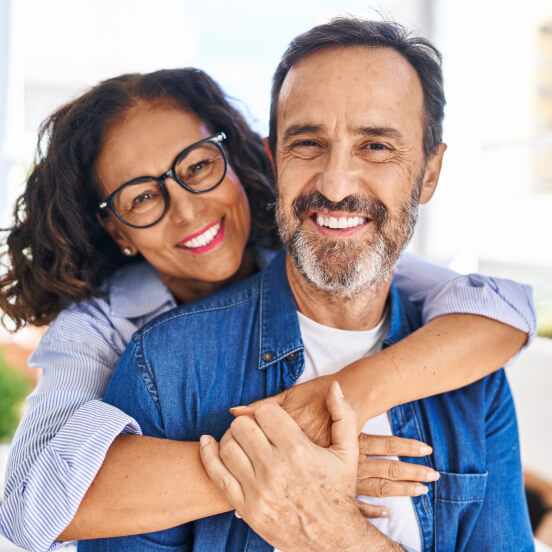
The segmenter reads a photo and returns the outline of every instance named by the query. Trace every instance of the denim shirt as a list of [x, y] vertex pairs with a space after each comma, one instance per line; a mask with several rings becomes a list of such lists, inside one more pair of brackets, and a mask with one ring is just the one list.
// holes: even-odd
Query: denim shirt
[[[146, 435], [196, 442], [204, 432], [220, 439], [233, 420], [227, 409], [278, 393], [294, 384], [304, 368], [303, 348], [295, 304], [286, 276], [285, 255], [281, 252], [266, 271], [200, 301], [182, 306], [155, 319], [136, 333], [116, 368], [104, 400], [135, 417]], [[427, 495], [412, 498], [420, 527], [423, 550], [523, 551], [534, 549], [523, 489], [516, 419], [511, 395], [504, 372], [500, 371], [462, 389], [396, 407], [389, 411], [393, 433], [397, 436], [425, 441], [433, 446], [433, 455], [422, 458], [400, 458], [404, 461], [429, 465], [440, 472], [441, 478], [431, 486]], [[79, 551], [191, 550], [204, 552], [227, 551], [270, 552], [273, 548], [230, 512], [203, 519], [167, 530], [143, 535], [79, 542]], [[419, 312], [392, 285], [389, 298], [390, 328], [383, 346], [388, 346], [408, 335], [421, 325]]]

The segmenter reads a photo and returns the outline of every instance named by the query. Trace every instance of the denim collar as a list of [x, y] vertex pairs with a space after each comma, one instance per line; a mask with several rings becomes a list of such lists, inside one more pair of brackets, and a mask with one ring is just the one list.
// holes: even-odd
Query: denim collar
[[296, 304], [287, 278], [286, 267], [286, 251], [281, 251], [276, 256], [268, 268], [262, 273], [260, 285], [260, 343], [258, 365], [259, 369], [264, 369], [290, 355], [304, 349], [300, 331]]
[[110, 280], [109, 291], [109, 298], [111, 309], [111, 313], [115, 316], [131, 319], [153, 314], [166, 304], [170, 308], [176, 307], [176, 303], [170, 291], [161, 280], [156, 270], [147, 262], [126, 265], [117, 271]]
[[[262, 274], [261, 283], [260, 321], [261, 325], [258, 367], [264, 369], [290, 355], [304, 349], [300, 331], [296, 304], [287, 278], [286, 265], [286, 251], [281, 251], [276, 256], [267, 270]], [[389, 346], [410, 334], [419, 324], [415, 323], [417, 313], [416, 309], [401, 296], [393, 282], [389, 291], [388, 303], [390, 315], [390, 324], [388, 333], [383, 342], [384, 347]]]

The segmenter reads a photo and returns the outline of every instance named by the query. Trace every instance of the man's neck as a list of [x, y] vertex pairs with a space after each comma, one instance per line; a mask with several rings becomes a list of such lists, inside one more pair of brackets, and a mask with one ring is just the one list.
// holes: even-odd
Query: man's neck
[[286, 271], [289, 283], [296, 302], [298, 311], [314, 321], [324, 325], [345, 330], [368, 330], [374, 328], [382, 319], [391, 283], [391, 277], [386, 281], [368, 288], [354, 297], [346, 297], [316, 288], [302, 275], [288, 254], [286, 254]]

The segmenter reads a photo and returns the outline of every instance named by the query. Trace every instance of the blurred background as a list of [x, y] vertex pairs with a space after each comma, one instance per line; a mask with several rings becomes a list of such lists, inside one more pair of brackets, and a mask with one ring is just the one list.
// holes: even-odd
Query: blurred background
[[[350, 14], [370, 18], [391, 18], [432, 39], [443, 53], [447, 105], [444, 137], [449, 147], [436, 197], [422, 211], [411, 251], [464, 272], [478, 271], [521, 280], [534, 286], [541, 338], [508, 370], [519, 412], [524, 464], [552, 478], [552, 418], [549, 399], [552, 387], [552, 246], [548, 243], [552, 214], [552, 2], [548, 0], [485, 0], [383, 0], [377, 1], [283, 0], [268, 3], [249, 0], [194, 2], [167, 0], [0, 0], [0, 226], [9, 226], [15, 199], [23, 189], [25, 176], [32, 165], [38, 126], [50, 112], [100, 80], [120, 73], [195, 65], [209, 72], [234, 99], [256, 130], [266, 135], [271, 75], [288, 43], [296, 35], [336, 15]], [[0, 334], [0, 439], [7, 443], [23, 406], [22, 399], [40, 375], [26, 370], [26, 359], [41, 333], [30, 328], [17, 335]], [[7, 444], [0, 447], [0, 469], [2, 474]]]

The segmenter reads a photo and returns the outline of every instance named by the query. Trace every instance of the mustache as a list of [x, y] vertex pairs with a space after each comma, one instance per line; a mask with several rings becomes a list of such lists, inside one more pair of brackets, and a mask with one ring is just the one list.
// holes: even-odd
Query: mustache
[[338, 202], [333, 202], [329, 200], [322, 194], [318, 191], [312, 191], [296, 198], [293, 202], [292, 206], [294, 214], [299, 217], [312, 211], [334, 211], [349, 212], [353, 214], [367, 217], [371, 219], [376, 223], [376, 227], [379, 229], [384, 225], [388, 217], [388, 211], [384, 204], [380, 201], [371, 197], [359, 194], [354, 194], [347, 196]]

